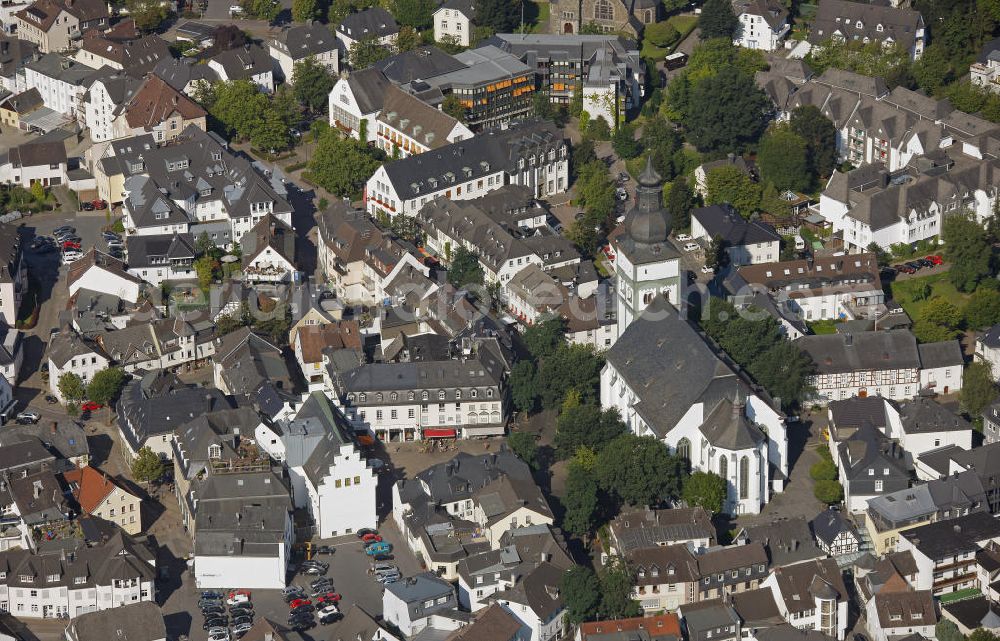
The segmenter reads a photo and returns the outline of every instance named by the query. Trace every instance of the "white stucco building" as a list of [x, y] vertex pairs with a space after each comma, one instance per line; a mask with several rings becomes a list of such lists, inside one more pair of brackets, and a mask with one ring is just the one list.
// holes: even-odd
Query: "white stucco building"
[[434, 27], [434, 39], [438, 42], [451, 42], [466, 47], [470, 46], [474, 27], [475, 3], [469, 0], [448, 0], [433, 13]]
[[733, 40], [733, 44], [746, 48], [770, 52], [781, 48], [783, 41], [791, 29], [787, 10], [784, 5], [773, 0], [733, 0], [733, 10], [739, 21], [739, 29]]

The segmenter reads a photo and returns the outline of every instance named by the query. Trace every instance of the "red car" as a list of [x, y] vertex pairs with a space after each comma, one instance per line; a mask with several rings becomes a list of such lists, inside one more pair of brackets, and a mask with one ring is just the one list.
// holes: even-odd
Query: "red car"
[[81, 249], [81, 244], [76, 241], [66, 241], [62, 243], [62, 249]]
[[331, 603], [336, 604], [341, 600], [341, 595], [338, 593], [328, 593], [317, 598], [319, 603], [327, 604]]
[[289, 608], [294, 609], [306, 605], [312, 605], [311, 600], [307, 599], [296, 599], [289, 603]]
[[106, 201], [101, 199], [95, 199], [91, 203], [95, 210], [102, 210], [106, 209], [108, 205]]
[[102, 408], [104, 406], [101, 404], [93, 401], [89, 401], [84, 403], [79, 407], [83, 411], [95, 411]]
[[379, 534], [370, 533], [369, 534], [365, 534], [362, 538], [363, 543], [367, 545], [367, 544], [375, 542], [381, 542], [382, 538]]
[[935, 265], [942, 265], [943, 261], [942, 257], [938, 255], [929, 255], [924, 258], [931, 262]]

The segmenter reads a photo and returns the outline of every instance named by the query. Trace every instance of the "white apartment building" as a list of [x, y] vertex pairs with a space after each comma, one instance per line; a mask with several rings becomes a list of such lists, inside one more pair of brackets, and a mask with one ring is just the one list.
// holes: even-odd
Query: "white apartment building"
[[97, 347], [90, 344], [70, 330], [65, 330], [50, 340], [48, 351], [49, 377], [49, 392], [61, 401], [65, 401], [59, 387], [59, 380], [64, 374], [73, 373], [80, 377], [85, 384], [98, 372], [110, 366], [110, 361]]
[[789, 32], [791, 27], [788, 17], [788, 12], [783, 4], [770, 0], [733, 0], [733, 10], [739, 21], [739, 29], [733, 40], [734, 44], [746, 48], [771, 52], [780, 49], [785, 38]]
[[327, 70], [335, 78], [338, 72], [338, 46], [337, 39], [325, 24], [317, 23], [302, 25], [294, 25], [282, 31], [279, 35], [268, 42], [268, 50], [280, 73], [280, 79], [289, 84], [293, 83], [295, 65], [309, 58]]
[[473, 137], [472, 131], [461, 122], [395, 86], [391, 84], [383, 95], [383, 108], [376, 118], [377, 128], [376, 145], [390, 157], [408, 157]]
[[470, 46], [474, 27], [475, 3], [469, 0], [447, 0], [433, 13], [434, 29], [434, 39], [438, 42], [451, 42], [466, 47]]
[[365, 193], [366, 210], [373, 215], [380, 211], [392, 216], [401, 214], [413, 217], [428, 202], [439, 196], [454, 200], [465, 200], [479, 197], [508, 184], [523, 185], [533, 189], [535, 197], [545, 197], [564, 192], [569, 184], [568, 148], [560, 131], [549, 122], [533, 121], [501, 130], [491, 130], [468, 140], [457, 142], [426, 153], [381, 165], [367, 182]]

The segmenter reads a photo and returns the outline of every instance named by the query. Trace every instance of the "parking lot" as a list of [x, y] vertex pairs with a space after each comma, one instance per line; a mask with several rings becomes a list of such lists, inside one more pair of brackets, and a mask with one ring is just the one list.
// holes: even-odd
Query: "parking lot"
[[[329, 540], [315, 541], [313, 545], [329, 545], [336, 551], [331, 555], [318, 555], [313, 557], [330, 565], [327, 577], [333, 581], [333, 592], [341, 593], [340, 609], [345, 613], [354, 605], [359, 605], [373, 617], [381, 616], [383, 586], [367, 573], [372, 563], [365, 553], [361, 542], [353, 536]], [[161, 598], [167, 598], [162, 604], [168, 633], [173, 639], [184, 633], [193, 641], [205, 641], [209, 636], [202, 628], [204, 621], [197, 604], [202, 591], [195, 586], [193, 573], [185, 570], [180, 584], [161, 589]], [[279, 590], [250, 590], [256, 617], [265, 617], [281, 625], [287, 624], [289, 608]], [[390, 520], [379, 530], [384, 539], [394, 545], [392, 563], [398, 566], [403, 576], [411, 576], [421, 571], [418, 562], [401, 541], [401, 536]], [[309, 631], [289, 634], [289, 638], [309, 641], [325, 637], [337, 627], [336, 623], [326, 626], [318, 626]], [[297, 585], [310, 592], [310, 584], [319, 577], [297, 574], [289, 580], [289, 585]], [[178, 571], [184, 566], [181, 561], [177, 566]], [[241, 585], [229, 589], [241, 589]]]

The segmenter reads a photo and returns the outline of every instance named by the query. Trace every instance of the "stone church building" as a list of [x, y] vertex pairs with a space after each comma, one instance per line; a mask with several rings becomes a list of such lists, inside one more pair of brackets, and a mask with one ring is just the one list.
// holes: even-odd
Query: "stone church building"
[[621, 33], [638, 39], [646, 25], [658, 21], [662, 13], [662, 6], [659, 0], [551, 0], [550, 5], [549, 32], [555, 34], [578, 34], [584, 26], [594, 25], [606, 33]]

